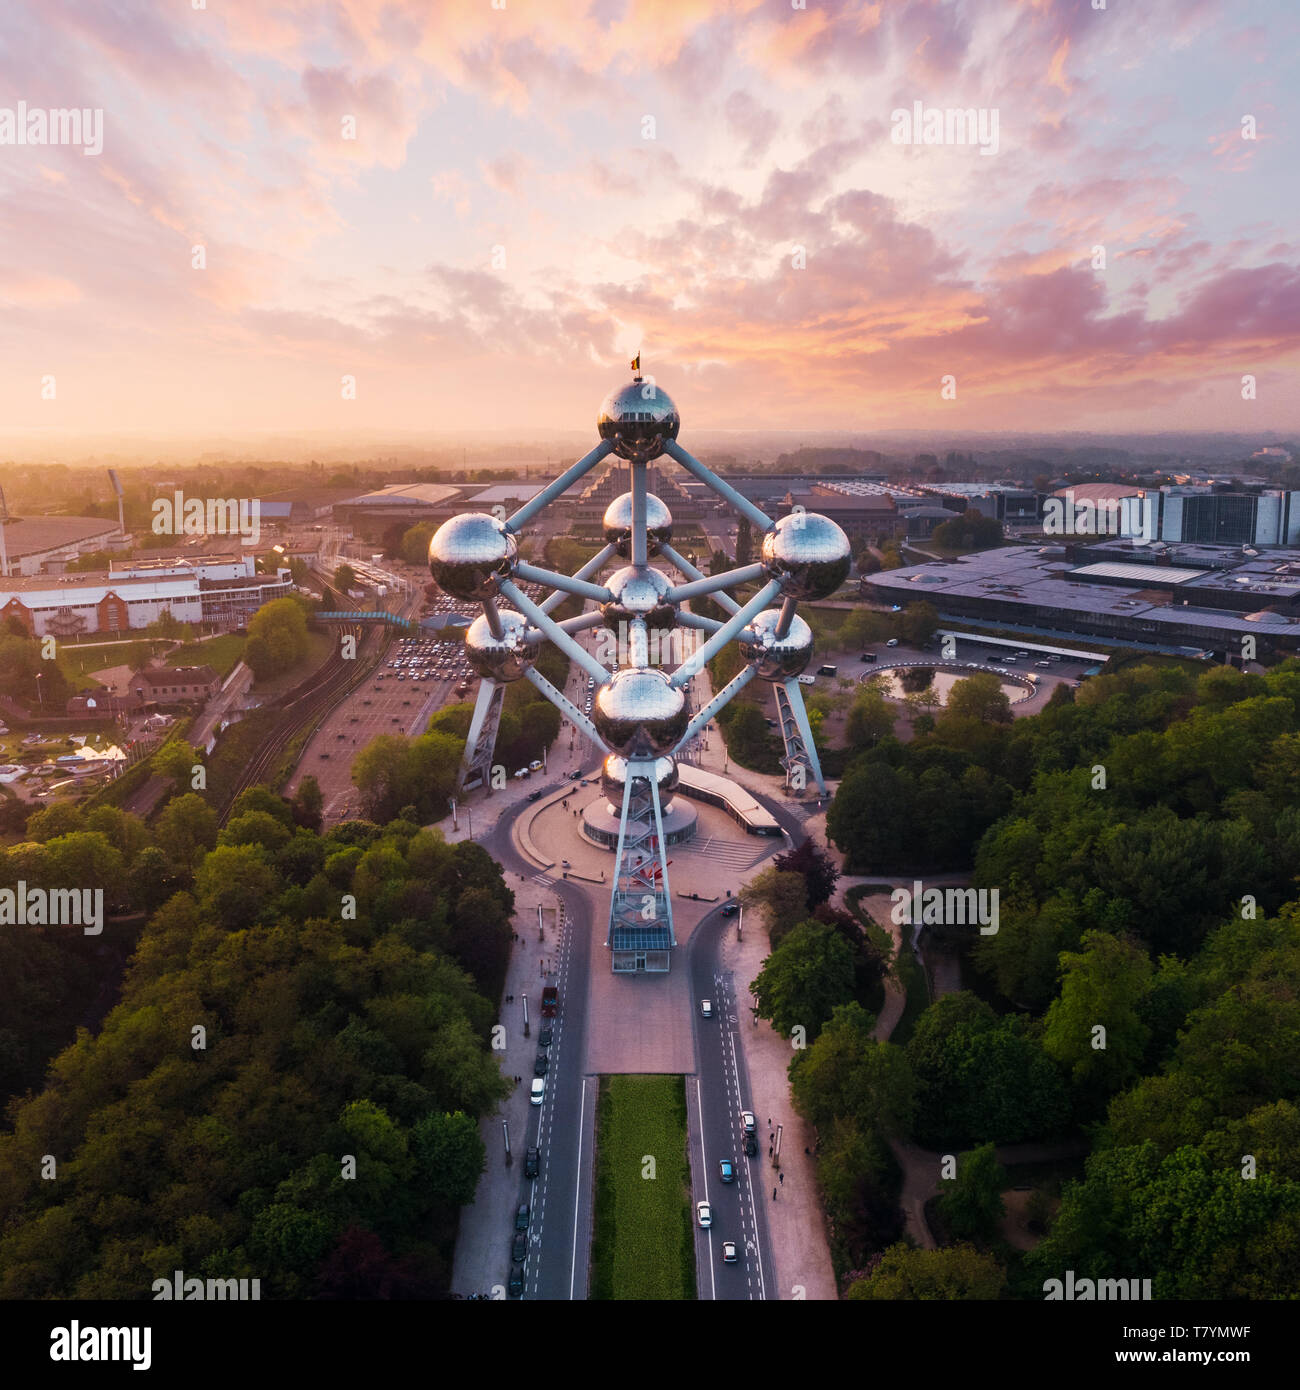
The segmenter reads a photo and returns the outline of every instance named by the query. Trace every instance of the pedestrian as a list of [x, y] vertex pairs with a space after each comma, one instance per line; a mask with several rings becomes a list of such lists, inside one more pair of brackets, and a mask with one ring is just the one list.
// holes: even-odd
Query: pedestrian
[[769, 1157], [774, 1157], [774, 1152], [773, 1147], [770, 1143], [769, 1148]]
[[806, 1155], [810, 1155], [812, 1153], [807, 1145], [804, 1150]]
[[779, 1181], [782, 1186], [784, 1181], [784, 1176], [783, 1171], [779, 1174]]
[[777, 1199], [777, 1189], [775, 1188], [773, 1189], [772, 1200], [775, 1202]]

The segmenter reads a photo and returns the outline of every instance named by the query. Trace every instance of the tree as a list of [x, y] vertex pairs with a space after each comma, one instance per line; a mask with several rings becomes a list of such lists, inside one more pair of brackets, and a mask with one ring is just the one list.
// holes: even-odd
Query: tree
[[756, 997], [759, 1016], [768, 1019], [782, 1036], [790, 1037], [795, 1027], [803, 1027], [805, 1038], [814, 1039], [837, 1007], [854, 999], [854, 967], [852, 950], [846, 941], [830, 927], [810, 921], [795, 927], [764, 961], [761, 971], [749, 987]]
[[473, 1202], [479, 1180], [486, 1167], [486, 1150], [476, 1121], [462, 1110], [451, 1113], [430, 1113], [417, 1122], [412, 1131], [411, 1145], [422, 1180], [428, 1191], [439, 1200], [458, 1207]]
[[798, 845], [773, 859], [773, 865], [778, 871], [798, 874], [804, 879], [807, 907], [811, 910], [830, 900], [840, 873], [826, 851], [817, 847], [810, 837], [805, 837]]
[[155, 833], [157, 844], [173, 863], [188, 870], [194, 866], [204, 852], [215, 846], [219, 829], [216, 814], [202, 797], [194, 793], [188, 793], [169, 801], [158, 817]]
[[248, 623], [248, 636], [243, 657], [259, 680], [271, 678], [291, 669], [305, 658], [308, 650], [307, 621], [302, 605], [293, 598], [288, 596], [268, 602], [256, 611]]
[[741, 515], [738, 520], [737, 526], [736, 549], [736, 567], [742, 567], [751, 563], [753, 555], [753, 533], [751, 524], [747, 516]]
[[987, 1143], [960, 1156], [957, 1163], [957, 1177], [942, 1181], [943, 1192], [939, 1200], [940, 1213], [950, 1232], [961, 1239], [989, 1242], [995, 1237], [1005, 1209], [1001, 1194], [1006, 1184], [1006, 1176], [998, 1161], [993, 1143]]
[[983, 671], [954, 683], [941, 719], [943, 723], [965, 718], [985, 723], [1011, 723], [1010, 701], [993, 672]]
[[743, 905], [763, 911], [770, 942], [774, 949], [788, 932], [807, 915], [807, 890], [801, 877], [793, 873], [783, 873], [774, 866], [768, 866], [740, 890], [739, 896]]
[[900, 1243], [888, 1249], [871, 1273], [853, 1284], [845, 1296], [851, 1300], [989, 1301], [1002, 1298], [1006, 1286], [1005, 1273], [995, 1258], [968, 1245], [958, 1245], [936, 1250], [918, 1249]]
[[901, 617], [901, 629], [903, 637], [913, 645], [922, 646], [929, 642], [939, 624], [939, 614], [932, 605], [924, 601], [910, 603], [905, 607]]
[[1141, 1004], [1151, 981], [1151, 967], [1146, 952], [1134, 943], [1100, 931], [1088, 931], [1083, 937], [1081, 953], [1065, 952], [1060, 956], [1062, 980], [1060, 995], [1047, 1010], [1043, 1038], [1045, 1051], [1069, 1071], [1076, 1084], [1092, 1090], [1111, 1093], [1127, 1083], [1137, 1072], [1151, 1032], [1141, 1017]]
[[797, 1111], [820, 1129], [829, 1126], [837, 1118], [851, 1118], [862, 1131], [905, 1136], [910, 1130], [916, 1107], [916, 1082], [903, 1050], [872, 1038], [875, 1019], [855, 1002], [838, 1006], [811, 1046], [797, 1053], [790, 1065], [791, 1093]]
[[345, 595], [356, 586], [357, 578], [355, 570], [348, 563], [340, 563], [334, 571], [332, 583], [335, 589]]
[[865, 686], [858, 694], [846, 720], [845, 729], [845, 741], [854, 749], [872, 747], [881, 739], [892, 733], [895, 720], [895, 712], [878, 690], [871, 686]]
[[152, 755], [151, 768], [156, 775], [172, 778], [177, 783], [189, 782], [193, 775], [193, 768], [201, 762], [197, 750], [180, 738], [170, 738]]
[[295, 823], [313, 831], [319, 831], [322, 825], [323, 813], [323, 795], [317, 779], [309, 773], [300, 782], [292, 804], [293, 815]]

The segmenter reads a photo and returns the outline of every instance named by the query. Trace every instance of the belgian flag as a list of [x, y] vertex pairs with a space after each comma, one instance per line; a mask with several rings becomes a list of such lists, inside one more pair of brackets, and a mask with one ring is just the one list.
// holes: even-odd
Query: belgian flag
[[640, 354], [639, 350], [631, 362], [631, 367], [634, 372], [640, 372]]

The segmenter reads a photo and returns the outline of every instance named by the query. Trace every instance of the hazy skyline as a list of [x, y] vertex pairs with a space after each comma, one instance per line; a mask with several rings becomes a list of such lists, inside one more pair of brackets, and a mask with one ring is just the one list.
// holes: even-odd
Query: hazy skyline
[[[0, 142], [0, 406], [8, 430], [108, 438], [127, 432], [204, 441], [263, 431], [593, 433], [596, 407], [635, 349], [682, 408], [684, 441], [696, 430], [1283, 431], [1299, 429], [1300, 243], [1294, 236], [1297, 98], [1285, 64], [1300, 34], [1293, 4], [1171, 0], [1093, 10], [1086, 0], [789, 4], [772, 0], [565, 0], [564, 4], [294, 0], [243, 6], [16, 0], [0, 52], [0, 118], [19, 107], [102, 109], [102, 150]], [[893, 143], [894, 111], [976, 109], [996, 119], [997, 149]], [[1258, 400], [1241, 399], [1243, 374], [1257, 377]], [[956, 400], [940, 399], [944, 375], [956, 377]], [[356, 400], [342, 399], [343, 376], [356, 377]]]

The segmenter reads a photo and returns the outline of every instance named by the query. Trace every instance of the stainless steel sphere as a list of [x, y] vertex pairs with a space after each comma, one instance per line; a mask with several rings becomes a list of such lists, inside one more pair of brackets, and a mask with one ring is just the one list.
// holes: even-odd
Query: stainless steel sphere
[[598, 690], [592, 716], [596, 728], [612, 751], [628, 758], [645, 758], [665, 755], [671, 751], [687, 728], [689, 716], [684, 692], [672, 686], [665, 672], [647, 668], [629, 667], [618, 671]]
[[636, 618], [643, 618], [650, 632], [671, 630], [677, 623], [677, 610], [667, 597], [672, 585], [666, 575], [654, 568], [627, 566], [616, 571], [605, 584], [612, 598], [600, 606], [606, 627], [615, 630]]
[[635, 462], [648, 462], [662, 454], [665, 441], [677, 438], [681, 420], [673, 402], [664, 390], [650, 382], [633, 381], [610, 393], [601, 405], [598, 417], [598, 430], [601, 438], [609, 441], [619, 457]]
[[520, 614], [509, 610], [499, 610], [502, 636], [494, 636], [485, 614], [477, 617], [466, 632], [465, 639], [466, 660], [479, 676], [502, 683], [508, 683], [521, 679], [536, 660], [537, 647], [527, 641], [528, 623]]
[[[772, 609], [760, 613], [740, 636], [739, 643], [741, 653], [745, 660], [753, 664], [758, 678], [771, 682], [777, 682], [796, 677], [805, 670], [813, 654], [814, 638], [810, 626], [796, 614], [784, 638], [776, 635], [781, 611]], [[747, 634], [752, 634], [755, 640], [747, 640]]]
[[[624, 786], [626, 782], [629, 759], [616, 755], [608, 755], [604, 761], [601, 772], [602, 789], [607, 796], [621, 807]], [[676, 761], [669, 757], [660, 757], [654, 760], [654, 772], [662, 798], [678, 786], [679, 776]]]
[[464, 513], [453, 517], [437, 529], [429, 542], [429, 568], [434, 579], [446, 593], [468, 602], [478, 601], [496, 594], [495, 579], [510, 577], [517, 555], [516, 538], [506, 530], [504, 521], [484, 513]]
[[761, 561], [767, 573], [779, 582], [785, 595], [799, 599], [823, 599], [835, 592], [848, 576], [851, 562], [849, 541], [842, 529], [828, 517], [817, 513], [798, 511], [779, 519], [771, 529], [763, 534], [761, 545]]
[[[631, 533], [633, 518], [632, 492], [626, 492], [611, 502], [604, 515], [602, 525], [606, 542], [615, 546], [618, 554], [625, 559], [631, 556]], [[656, 494], [646, 493], [647, 554], [652, 556], [658, 553], [662, 545], [671, 543], [673, 524], [672, 514], [666, 504]]]

